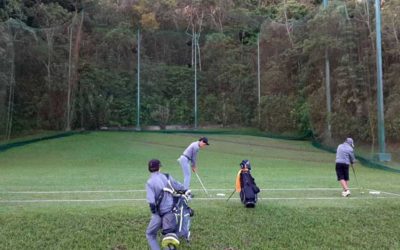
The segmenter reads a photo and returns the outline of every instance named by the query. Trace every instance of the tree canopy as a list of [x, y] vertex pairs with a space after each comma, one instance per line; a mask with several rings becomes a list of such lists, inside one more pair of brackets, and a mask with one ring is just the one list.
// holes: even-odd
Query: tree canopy
[[[0, 3], [0, 134], [4, 137], [30, 130], [47, 129], [59, 130], [84, 128], [91, 129], [113, 126], [134, 126], [136, 119], [138, 28], [141, 32], [141, 122], [145, 125], [192, 125], [194, 120], [194, 67], [197, 71], [198, 83], [199, 116], [201, 125], [244, 126], [257, 127], [269, 133], [286, 134], [304, 134], [311, 131], [319, 138], [327, 138], [327, 112], [324, 80], [325, 74], [325, 50], [329, 53], [332, 106], [331, 121], [333, 139], [351, 135], [365, 141], [376, 142], [376, 74], [374, 8], [369, 1], [330, 1], [327, 9], [322, 8], [321, 1], [309, 0], [296, 1], [254, 0], [128, 0], [32, 1], [10, 0]], [[386, 133], [390, 141], [400, 140], [400, 120], [398, 116], [400, 89], [398, 82], [400, 69], [400, 15], [400, 0], [390, 0], [382, 4], [382, 22], [385, 113]], [[198, 45], [194, 46], [194, 37], [198, 38]], [[258, 93], [258, 76], [261, 84]]]

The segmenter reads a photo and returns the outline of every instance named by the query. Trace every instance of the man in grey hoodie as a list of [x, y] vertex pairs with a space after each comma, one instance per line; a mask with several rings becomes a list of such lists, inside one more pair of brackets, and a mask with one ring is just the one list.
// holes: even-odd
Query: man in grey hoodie
[[176, 234], [176, 219], [174, 214], [172, 211], [174, 204], [172, 193], [166, 191], [166, 189], [184, 190], [183, 185], [172, 178], [172, 176], [160, 172], [161, 162], [156, 159], [151, 159], [148, 164], [148, 169], [151, 174], [146, 184], [146, 197], [149, 204], [152, 215], [146, 231], [146, 237], [151, 250], [159, 250], [160, 248], [157, 239], [157, 234], [160, 229], [162, 229], [163, 240], [162, 241], [162, 247], [177, 247], [180, 243]]
[[340, 183], [340, 184], [343, 189], [342, 196], [347, 198], [350, 194], [349, 185], [348, 187], [349, 175], [349, 170], [350, 164], [353, 164], [355, 160], [354, 151], [354, 142], [352, 138], [347, 138], [344, 143], [340, 144], [337, 149], [336, 156], [336, 171], [337, 179]]
[[178, 161], [182, 169], [184, 178], [184, 185], [185, 189], [189, 189], [190, 188], [191, 176], [191, 171], [196, 173], [197, 169], [197, 156], [200, 149], [204, 148], [209, 145], [210, 145], [207, 137], [202, 137], [197, 141], [193, 142], [184, 150], [183, 154], [179, 157], [177, 161]]

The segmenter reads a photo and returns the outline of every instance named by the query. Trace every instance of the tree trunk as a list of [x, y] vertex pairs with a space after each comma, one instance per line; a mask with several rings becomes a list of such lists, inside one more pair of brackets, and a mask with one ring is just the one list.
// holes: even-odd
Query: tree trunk
[[52, 60], [53, 49], [54, 41], [53, 43], [54, 37], [54, 30], [51, 28], [47, 28], [49, 29], [45, 29], [46, 40], [47, 44], [47, 58], [45, 62], [44, 63], [46, 70], [47, 73], [46, 78], [46, 82], [48, 97], [48, 104], [49, 118], [52, 120], [56, 118], [56, 113], [58, 112], [54, 109], [57, 107], [55, 107], [53, 99], [54, 87], [52, 87], [52, 68], [51, 70]]
[[[10, 79], [9, 86], [8, 107], [7, 112], [6, 129], [6, 141], [10, 140], [11, 135], [12, 131], [13, 120], [14, 106], [15, 86], [15, 49], [14, 47], [15, 35], [11, 35], [11, 37], [10, 46], [6, 46], [11, 48], [11, 60]], [[9, 26], [9, 33], [12, 34], [11, 25], [10, 23]]]
[[[72, 22], [70, 27], [68, 28], [69, 36], [69, 53], [68, 72], [68, 84], [67, 97], [66, 118], [66, 126], [65, 130], [68, 131], [72, 130], [71, 129], [71, 106], [70, 102], [71, 98], [72, 76], [71, 77], [72, 71], [72, 40], [73, 26], [74, 22]], [[75, 17], [72, 19], [75, 20]]]
[[396, 25], [394, 15], [395, 14], [391, 13], [391, 21], [392, 27], [391, 27], [393, 31], [394, 36], [396, 43], [398, 51], [400, 52], [400, 46], [399, 37], [397, 32], [397, 28], [398, 28]]
[[75, 104], [74, 91], [76, 86], [79, 78], [78, 68], [80, 47], [82, 36], [82, 31], [84, 16], [84, 9], [81, 12], [81, 18], [77, 28], [75, 42], [73, 48], [71, 48], [72, 44], [72, 27], [71, 25], [70, 44], [70, 57], [69, 74], [69, 78], [67, 98], [67, 118], [66, 131], [71, 131], [71, 124], [73, 120], [74, 110], [74, 102]]
[[285, 25], [289, 40], [290, 40], [291, 45], [292, 49], [294, 47], [294, 43], [290, 33], [290, 29], [287, 15], [286, 2], [286, 0], [284, 0], [284, 11], [285, 21]]
[[48, 51], [47, 52], [47, 62], [45, 63], [47, 72], [47, 86], [49, 91], [51, 89], [52, 81], [51, 69], [52, 59], [53, 46], [54, 30], [50, 28], [48, 29], [46, 29], [45, 34], [46, 34], [47, 46]]

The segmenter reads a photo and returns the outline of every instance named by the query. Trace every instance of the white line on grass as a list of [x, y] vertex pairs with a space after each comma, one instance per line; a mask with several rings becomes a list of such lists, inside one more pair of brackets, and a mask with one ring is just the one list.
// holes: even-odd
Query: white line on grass
[[138, 192], [144, 192], [147, 190], [76, 190], [74, 191], [6, 191], [0, 192], [0, 193], [5, 194], [54, 194], [73, 193], [119, 193]]
[[389, 192], [382, 191], [370, 189], [368, 189], [366, 190], [373, 191], [377, 191], [381, 193], [386, 194], [397, 196], [399, 196], [400, 198], [400, 194]]
[[0, 200], [0, 203], [41, 203], [60, 202], [106, 202], [125, 201], [144, 201], [147, 199], [89, 199], [91, 200], [85, 199], [86, 200], [80, 199], [73, 200], [69, 199], [65, 199], [59, 200], [55, 199], [47, 200], [38, 199], [34, 200]]
[[[315, 188], [278, 188], [262, 189], [259, 190], [263, 191], [303, 191], [320, 190], [343, 190], [340, 188], [328, 188], [319, 187]], [[207, 190], [214, 191], [231, 191], [234, 189], [232, 188], [230, 189], [209, 189]], [[192, 191], [203, 191], [203, 189], [192, 189]], [[352, 188], [355, 189], [360, 189], [358, 188]]]
[[[60, 191], [0, 191], [1, 194], [57, 194], [78, 193], [121, 193], [140, 192], [144, 192], [147, 190], [142, 189], [139, 189], [135, 190], [82, 190]], [[341, 188], [277, 188], [275, 189], [261, 189], [261, 191], [302, 191], [323, 190], [341, 190]], [[210, 191], [231, 191], [234, 189], [232, 188], [230, 189], [207, 189]], [[205, 191], [202, 189], [190, 189], [193, 191]], [[355, 189], [359, 189], [357, 188], [352, 188]]]
[[[147, 201], [143, 198], [138, 198], [136, 199], [92, 199], [88, 200], [88, 199], [83, 200], [79, 199], [71, 200], [73, 199], [51, 200], [43, 200], [39, 199], [35, 200], [0, 200], [0, 203], [46, 203], [59, 202], [57, 203], [67, 202], [71, 203], [76, 202], [114, 202], [137, 201]], [[396, 199], [400, 197], [381, 197], [353, 197], [349, 198], [339, 197], [313, 197], [315, 198], [310, 197], [306, 198], [296, 197], [289, 197], [285, 198], [281, 197], [271, 198], [259, 198], [259, 200], [347, 200], [345, 199], [354, 200], [367, 200], [376, 199]], [[226, 200], [226, 198], [195, 198], [192, 200]], [[239, 198], [231, 198], [231, 200], [239, 200]]]

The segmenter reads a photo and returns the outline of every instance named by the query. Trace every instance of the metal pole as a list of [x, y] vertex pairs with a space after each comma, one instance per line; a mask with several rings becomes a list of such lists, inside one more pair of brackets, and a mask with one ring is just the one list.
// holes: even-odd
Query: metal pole
[[137, 121], [136, 130], [141, 130], [140, 125], [140, 39], [140, 28], [138, 28], [137, 35], [137, 74]]
[[385, 153], [385, 143], [384, 110], [383, 97], [382, 62], [382, 55], [381, 32], [381, 0], [375, 0], [375, 8], [376, 30], [376, 55], [377, 77], [377, 101], [378, 135], [379, 148], [378, 159], [380, 161], [390, 161], [391, 159], [390, 154]]
[[195, 118], [194, 129], [197, 129], [197, 123], [198, 125], [197, 116], [197, 33], [194, 33], [194, 114]]
[[325, 53], [325, 74], [326, 80], [325, 78], [326, 90], [326, 94], [327, 114], [327, 119], [328, 133], [328, 137], [331, 138], [331, 94], [330, 75], [330, 63], [328, 50], [326, 48]]
[[[325, 81], [326, 95], [327, 115], [327, 129], [328, 127], [327, 134], [328, 138], [331, 138], [331, 104], [330, 75], [330, 65], [328, 49], [325, 49]], [[328, 6], [328, 0], [323, 0], [323, 6], [325, 10]]]
[[257, 42], [257, 54], [258, 76], [258, 117], [259, 125], [261, 121], [259, 120], [261, 119], [260, 110], [261, 109], [260, 104], [261, 97], [260, 90], [260, 33], [258, 33]]

